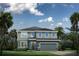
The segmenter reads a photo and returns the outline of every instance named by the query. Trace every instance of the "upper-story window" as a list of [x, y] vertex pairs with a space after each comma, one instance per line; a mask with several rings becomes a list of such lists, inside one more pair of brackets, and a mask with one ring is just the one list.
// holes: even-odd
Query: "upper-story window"
[[48, 32], [46, 32], [46, 37], [48, 37]]
[[36, 33], [35, 32], [31, 32], [31, 37], [36, 37]]
[[38, 33], [38, 34], [40, 38], [42, 33], [40, 32], [38, 32]]
[[34, 32], [31, 33], [32, 35], [33, 38], [35, 35], [35, 33]]
[[58, 35], [54, 32], [53, 31], [51, 37], [56, 38], [57, 36]]
[[54, 33], [54, 36], [57, 37], [57, 33]]
[[52, 36], [56, 35], [54, 34], [56, 33], [52, 33]]
[[21, 33], [21, 38], [26, 38], [27, 37], [27, 33]]

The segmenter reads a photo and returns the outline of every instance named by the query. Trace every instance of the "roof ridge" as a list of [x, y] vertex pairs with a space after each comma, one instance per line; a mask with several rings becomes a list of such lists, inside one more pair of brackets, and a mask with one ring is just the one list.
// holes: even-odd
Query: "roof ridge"
[[36, 27], [30, 27], [22, 29], [20, 30], [32, 30], [30, 31], [37, 30], [42, 30], [45, 31], [43, 30], [50, 31], [54, 31], [52, 29], [44, 28], [38, 27], [34, 26]]

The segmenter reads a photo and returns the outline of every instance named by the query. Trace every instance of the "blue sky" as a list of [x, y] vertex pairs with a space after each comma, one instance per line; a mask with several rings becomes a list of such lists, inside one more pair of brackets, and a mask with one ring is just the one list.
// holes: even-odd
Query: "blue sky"
[[61, 4], [51, 3], [46, 4], [48, 3], [37, 3], [39, 4], [35, 3], [29, 3], [31, 4], [27, 3], [19, 3], [11, 4], [7, 3], [9, 4], [0, 4], [0, 6], [5, 8], [5, 10], [3, 11], [7, 12], [11, 12], [13, 17], [13, 21], [14, 23], [12, 27], [9, 29], [19, 29], [35, 26], [47, 28], [54, 29], [55, 27], [62, 26], [63, 27], [65, 32], [67, 32], [69, 31], [65, 28], [69, 27], [70, 29], [71, 25], [70, 20], [69, 19], [71, 15], [75, 12], [78, 12], [79, 10], [79, 4], [71, 4], [61, 3], [63, 4], [59, 3]]

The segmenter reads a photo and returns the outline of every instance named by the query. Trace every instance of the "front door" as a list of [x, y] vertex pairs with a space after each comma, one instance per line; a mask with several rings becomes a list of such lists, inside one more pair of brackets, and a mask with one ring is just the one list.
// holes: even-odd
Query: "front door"
[[36, 50], [37, 46], [36, 42], [34, 41], [30, 41], [29, 47], [30, 46], [29, 48], [32, 50]]

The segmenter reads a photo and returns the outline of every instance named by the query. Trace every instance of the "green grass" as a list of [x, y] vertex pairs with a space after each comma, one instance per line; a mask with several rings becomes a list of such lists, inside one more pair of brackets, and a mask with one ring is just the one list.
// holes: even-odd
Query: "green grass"
[[3, 54], [1, 55], [6, 56], [57, 56], [57, 55], [44, 51], [3, 51]]

